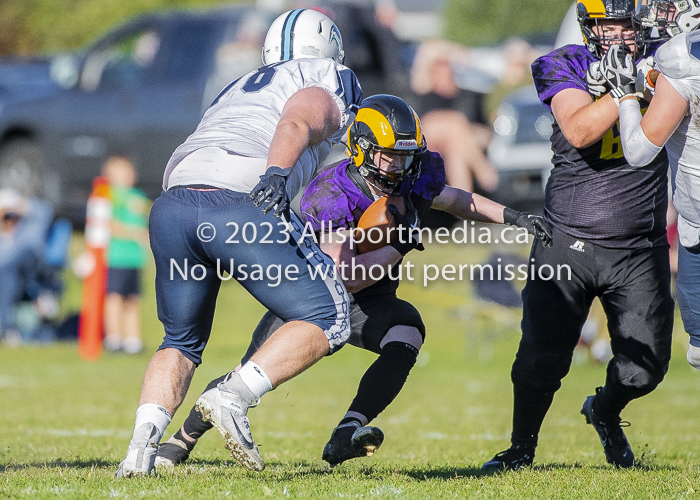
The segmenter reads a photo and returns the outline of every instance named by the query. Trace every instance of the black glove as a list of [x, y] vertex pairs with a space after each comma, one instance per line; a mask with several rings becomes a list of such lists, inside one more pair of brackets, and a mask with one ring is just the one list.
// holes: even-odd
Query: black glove
[[290, 172], [290, 169], [283, 169], [272, 165], [264, 174], [260, 176], [260, 181], [250, 193], [250, 197], [256, 207], [262, 207], [263, 214], [266, 214], [276, 206], [274, 216], [278, 218], [284, 214], [284, 220], [291, 221], [289, 211], [290, 201], [286, 189], [286, 179]]
[[541, 216], [532, 215], [527, 212], [520, 212], [506, 207], [504, 210], [504, 223], [527, 229], [528, 233], [534, 235], [537, 239], [541, 239], [544, 247], [552, 247], [552, 230], [550, 224]]
[[635, 86], [637, 74], [637, 70], [630, 51], [626, 45], [612, 45], [606, 53], [600, 63], [600, 70], [611, 89], [610, 94], [618, 105], [621, 98], [631, 94], [636, 94]]
[[389, 244], [400, 253], [405, 256], [410, 251], [414, 249], [419, 251], [423, 251], [424, 247], [420, 240], [420, 232], [418, 230], [420, 226], [417, 213], [408, 195], [405, 195], [403, 198], [407, 208], [407, 212], [404, 216], [395, 205], [389, 203], [388, 208], [394, 218], [399, 229], [400, 236], [398, 240]]

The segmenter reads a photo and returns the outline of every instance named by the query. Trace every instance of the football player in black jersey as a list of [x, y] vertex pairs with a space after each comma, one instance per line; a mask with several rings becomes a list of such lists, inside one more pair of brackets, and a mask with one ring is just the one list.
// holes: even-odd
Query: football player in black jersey
[[[543, 419], [571, 364], [573, 353], [594, 297], [599, 297], [607, 316], [613, 356], [608, 365], [605, 384], [585, 400], [581, 412], [598, 433], [608, 462], [620, 467], [634, 467], [635, 457], [621, 427], [621, 412], [630, 401], [652, 392], [665, 376], [670, 358], [674, 303], [671, 293], [666, 221], [668, 160], [663, 150], [645, 168], [632, 168], [623, 156], [618, 123], [618, 99], [635, 92], [635, 63], [645, 58], [645, 47], [638, 46], [632, 20], [636, 0], [577, 0], [578, 17], [586, 46], [568, 45], [540, 58], [531, 66], [540, 101], [552, 111], [555, 121], [551, 138], [554, 167], [546, 187], [545, 218], [554, 226], [553, 247], [532, 246], [531, 258], [538, 271], [527, 282], [523, 295], [522, 337], [511, 374], [514, 390], [512, 446], [481, 466], [484, 471], [515, 469], [532, 464]], [[570, 279], [542, 279], [538, 269], [547, 266], [567, 265], [572, 269]]]

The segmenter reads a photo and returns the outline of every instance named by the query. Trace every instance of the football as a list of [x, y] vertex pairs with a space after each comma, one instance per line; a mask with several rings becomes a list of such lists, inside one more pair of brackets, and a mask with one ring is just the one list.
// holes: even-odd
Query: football
[[389, 234], [389, 228], [396, 227], [397, 225], [394, 217], [389, 210], [388, 205], [392, 204], [396, 206], [403, 215], [407, 212], [404, 200], [401, 196], [386, 195], [380, 198], [370, 205], [360, 218], [357, 229], [355, 231], [355, 239], [357, 242], [357, 250], [358, 254], [370, 252], [383, 247], [397, 240], [399, 236], [398, 231], [392, 231]]

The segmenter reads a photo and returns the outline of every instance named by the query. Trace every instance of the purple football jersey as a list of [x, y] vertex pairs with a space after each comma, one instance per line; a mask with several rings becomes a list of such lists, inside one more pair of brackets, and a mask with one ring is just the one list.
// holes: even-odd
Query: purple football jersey
[[[632, 168], [624, 158], [618, 124], [614, 124], [599, 141], [585, 148], [576, 148], [569, 143], [555, 119], [550, 139], [553, 153], [553, 167], [545, 192], [545, 215], [557, 228], [574, 237], [591, 240], [602, 246], [610, 248], [635, 248], [667, 245], [665, 233], [665, 214], [667, 203], [667, 174], [668, 162], [664, 149], [649, 165], [639, 168]], [[584, 46], [567, 45], [537, 59], [531, 67], [540, 101], [551, 110], [551, 100], [559, 92], [572, 88], [587, 92], [586, 71], [595, 58]]]
[[[355, 227], [361, 216], [374, 200], [366, 196], [358, 186], [348, 177], [347, 168], [356, 168], [350, 164], [350, 160], [344, 160], [322, 169], [306, 188], [302, 197], [301, 204], [302, 215], [315, 231], [320, 231], [322, 227], [326, 229], [332, 226], [333, 230], [340, 229], [350, 229]], [[414, 186], [411, 197], [417, 209], [429, 203], [445, 189], [445, 175], [444, 164], [439, 154], [428, 151], [424, 157], [420, 175]]]

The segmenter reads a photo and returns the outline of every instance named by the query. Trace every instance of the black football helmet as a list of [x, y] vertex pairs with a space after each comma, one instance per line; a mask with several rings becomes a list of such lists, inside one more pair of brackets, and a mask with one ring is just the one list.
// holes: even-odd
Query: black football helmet
[[[587, 48], [596, 58], [601, 59], [609, 46], [619, 44], [629, 45], [636, 42], [636, 36], [629, 39], [608, 38], [601, 34], [596, 34], [593, 28], [602, 20], [627, 20], [631, 21], [635, 12], [636, 0], [577, 0], [577, 16], [585, 44]], [[636, 52], [640, 52], [638, 47]]]
[[[422, 154], [426, 151], [425, 140], [422, 134], [420, 122], [415, 111], [401, 99], [390, 95], [380, 94], [365, 99], [358, 111], [355, 120], [349, 127], [347, 145], [351, 159], [361, 175], [373, 186], [386, 194], [401, 195], [409, 193], [420, 174]], [[389, 173], [381, 172], [373, 160], [376, 152], [402, 157], [402, 168]]]

